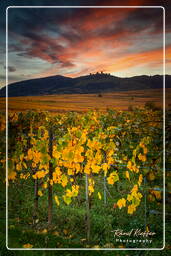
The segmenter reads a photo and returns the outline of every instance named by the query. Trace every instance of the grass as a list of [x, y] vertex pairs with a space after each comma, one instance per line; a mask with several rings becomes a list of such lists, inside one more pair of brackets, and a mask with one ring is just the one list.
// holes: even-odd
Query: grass
[[[34, 248], [90, 248], [98, 246], [102, 248], [106, 248], [123, 246], [130, 247], [146, 247], [143, 243], [127, 244], [117, 243], [115, 239], [112, 231], [119, 228], [128, 231], [132, 229], [140, 229], [145, 230], [144, 205], [144, 199], [142, 202], [140, 207], [138, 207], [137, 212], [133, 215], [128, 215], [126, 209], [121, 210], [113, 208], [114, 199], [121, 196], [122, 191], [120, 187], [119, 193], [113, 186], [108, 186], [111, 196], [107, 198], [107, 203], [105, 206], [103, 199], [98, 201], [96, 192], [92, 198], [92, 206], [90, 210], [91, 234], [90, 242], [86, 240], [86, 210], [84, 184], [81, 188], [80, 197], [83, 200], [80, 202], [79, 198], [74, 198], [73, 202], [68, 207], [62, 200], [63, 189], [56, 185], [54, 187], [54, 192], [58, 190], [58, 195], [60, 199], [60, 206], [57, 206], [54, 201], [53, 214], [53, 222], [49, 230], [48, 228], [47, 221], [47, 193], [39, 199], [39, 211], [36, 218], [36, 224], [33, 224], [32, 211], [33, 213], [33, 188], [29, 182], [29, 180], [27, 180], [25, 185], [27, 185], [27, 191], [22, 184], [12, 184], [9, 188], [9, 248], [22, 248], [23, 245], [28, 243], [32, 244]], [[147, 215], [147, 224], [150, 224], [150, 230], [156, 232], [155, 238], [152, 244], [147, 246], [159, 248], [162, 246], [162, 215]], [[162, 205], [148, 202], [147, 207], [150, 209], [157, 209], [160, 213]], [[103, 196], [102, 185], [98, 183], [97, 186]], [[124, 184], [124, 193], [127, 188]]]
[[[117, 245], [114, 241], [113, 236], [110, 230], [114, 230], [117, 227], [125, 229], [137, 228], [138, 227], [144, 229], [144, 200], [134, 216], [128, 216], [128, 214], [122, 210], [117, 209], [113, 209], [113, 199], [108, 198], [108, 202], [105, 208], [103, 200], [97, 200], [94, 195], [91, 211], [91, 241], [89, 244], [86, 240], [85, 219], [85, 202], [78, 202], [77, 197], [70, 206], [66, 206], [62, 201], [59, 207], [56, 206], [54, 201], [53, 214], [53, 224], [50, 230], [46, 232], [43, 231], [47, 229], [47, 200], [46, 195], [40, 198], [39, 203], [40, 210], [37, 218], [39, 221], [33, 225], [32, 220], [33, 193], [31, 185], [26, 191], [22, 185], [18, 186], [14, 185], [9, 192], [9, 241], [8, 246], [15, 248], [22, 248], [23, 245], [29, 243], [39, 248], [54, 248], [58, 247], [65, 248], [81, 248], [85, 247], [88, 249], [97, 245], [101, 247], [114, 247], [122, 246], [122, 244]], [[2, 203], [0, 214], [0, 256], [23, 256], [32, 255], [38, 256], [40, 255], [45, 256], [62, 255], [66, 256], [79, 255], [91, 256], [105, 255], [109, 256], [116, 255], [134, 255], [138, 256], [145, 255], [161, 255], [165, 256], [169, 254], [170, 247], [169, 243], [171, 238], [169, 212], [169, 204], [166, 205], [166, 248], [162, 251], [98, 251], [97, 247], [95, 251], [31, 251], [25, 251], [7, 250], [5, 244], [5, 183], [1, 184], [0, 198]], [[154, 240], [152, 247], [161, 247], [162, 229], [162, 215], [147, 214], [147, 224], [150, 224], [150, 230], [156, 231], [157, 234]], [[162, 212], [162, 204], [147, 202], [147, 210], [154, 209]], [[111, 196], [116, 195], [116, 191], [110, 189]], [[59, 188], [55, 186], [54, 190], [59, 190]], [[62, 194], [62, 189], [57, 193]], [[15, 199], [17, 194], [18, 201]], [[83, 190], [81, 196], [83, 198]]]
[[[148, 101], [155, 103], [156, 106], [162, 107], [162, 98], [163, 96], [162, 89], [155, 89], [153, 90], [125, 91], [121, 92], [105, 93], [101, 93], [102, 98], [97, 95], [99, 94], [74, 94], [56, 95], [38, 96], [16, 97], [10, 97], [8, 100], [9, 110], [15, 111], [36, 110], [49, 111], [54, 112], [81, 111], [86, 111], [90, 109], [97, 109], [103, 111], [109, 108], [112, 109], [127, 110], [130, 105], [133, 107], [143, 106]], [[170, 105], [169, 104], [169, 99], [171, 95], [171, 89], [167, 89], [166, 98], [166, 106]], [[5, 98], [0, 98], [0, 106], [2, 110], [5, 110]]]

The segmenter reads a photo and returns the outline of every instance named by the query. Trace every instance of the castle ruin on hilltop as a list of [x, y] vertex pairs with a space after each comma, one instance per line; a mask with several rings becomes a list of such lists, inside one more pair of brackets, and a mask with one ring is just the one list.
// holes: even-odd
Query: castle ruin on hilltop
[[111, 76], [111, 74], [109, 73], [104, 73], [102, 70], [101, 72], [97, 72], [93, 74], [94, 73], [90, 73], [89, 76], [91, 76], [93, 78], [102, 78]]

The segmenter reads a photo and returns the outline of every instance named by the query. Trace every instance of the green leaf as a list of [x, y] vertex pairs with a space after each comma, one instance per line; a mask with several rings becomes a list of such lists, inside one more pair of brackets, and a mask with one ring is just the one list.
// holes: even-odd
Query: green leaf
[[76, 135], [79, 139], [80, 138], [82, 134], [83, 133], [79, 130], [76, 131]]
[[65, 194], [63, 197], [65, 203], [68, 205], [72, 202], [71, 197], [67, 197]]
[[62, 145], [57, 145], [57, 151], [59, 151], [59, 153], [62, 149]]
[[47, 150], [45, 145], [43, 145], [40, 150], [41, 153], [43, 154], [47, 153]]

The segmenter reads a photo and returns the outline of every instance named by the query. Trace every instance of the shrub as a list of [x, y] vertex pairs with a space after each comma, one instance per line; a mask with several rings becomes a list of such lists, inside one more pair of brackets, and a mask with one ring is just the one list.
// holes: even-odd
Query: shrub
[[129, 105], [128, 107], [128, 111], [133, 111], [134, 110], [132, 105]]
[[147, 101], [144, 106], [146, 109], [149, 109], [154, 111], [159, 110], [161, 110], [161, 107], [156, 106], [154, 102], [148, 101]]

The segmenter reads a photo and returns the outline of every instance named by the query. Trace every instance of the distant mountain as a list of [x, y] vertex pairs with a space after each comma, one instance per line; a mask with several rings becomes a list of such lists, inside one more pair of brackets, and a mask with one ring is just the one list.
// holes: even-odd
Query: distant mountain
[[[146, 76], [146, 75], [130, 77], [131, 78], [121, 78], [110, 75], [111, 74], [98, 73], [98, 74], [83, 76], [75, 78], [71, 78], [62, 76], [54, 76], [42, 78], [27, 80], [11, 84], [8, 85], [8, 97], [23, 96], [48, 95], [57, 94], [71, 94], [76, 93], [81, 94], [86, 93], [98, 93], [120, 91], [141, 90], [150, 89], [154, 89], [163, 88], [163, 75]], [[171, 75], [166, 75], [166, 87], [171, 89]], [[4, 86], [0, 91], [0, 97], [4, 97], [6, 94], [6, 89]]]

